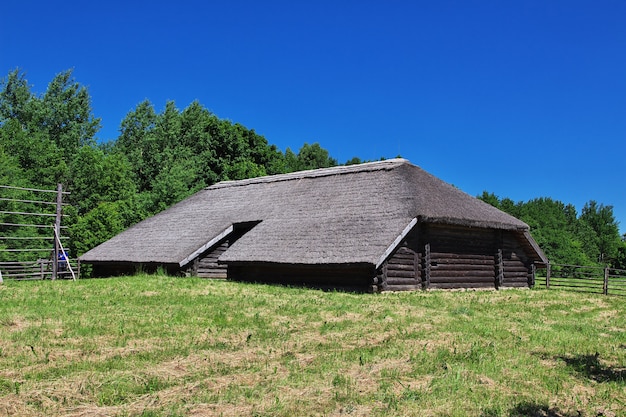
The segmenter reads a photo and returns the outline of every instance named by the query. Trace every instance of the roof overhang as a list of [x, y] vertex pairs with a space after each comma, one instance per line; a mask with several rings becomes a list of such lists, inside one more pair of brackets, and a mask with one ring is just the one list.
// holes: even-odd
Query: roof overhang
[[527, 229], [523, 233], [525, 239], [528, 244], [536, 254], [539, 262], [536, 261], [536, 263], [547, 265], [549, 261], [544, 253]]
[[210, 248], [229, 235], [234, 231], [234, 226], [232, 223], [231, 225], [200, 247], [179, 262], [179, 266], [183, 267], [196, 258], [201, 254]]
[[396, 249], [398, 246], [405, 238], [408, 234], [418, 222], [418, 217], [412, 219], [409, 223], [388, 247], [385, 251], [381, 256], [375, 266], [375, 269], [378, 269]]

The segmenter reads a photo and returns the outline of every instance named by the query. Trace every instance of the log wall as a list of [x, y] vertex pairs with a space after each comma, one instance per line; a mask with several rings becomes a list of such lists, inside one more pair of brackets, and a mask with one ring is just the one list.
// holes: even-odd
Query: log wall
[[494, 288], [496, 279], [495, 256], [497, 251], [494, 244], [494, 231], [486, 229], [464, 228], [441, 225], [429, 225], [423, 232], [424, 237], [430, 244], [430, 288]]
[[204, 254], [198, 257], [197, 261], [194, 266], [196, 276], [204, 278], [223, 279], [227, 279], [227, 266], [225, 265], [218, 264], [218, 259], [229, 247], [229, 239], [225, 239], [219, 243]]
[[377, 272], [378, 289], [386, 291], [409, 290], [435, 288], [445, 289], [464, 288], [483, 288], [526, 287], [532, 285], [532, 264], [514, 232], [477, 228], [422, 223], [409, 233], [399, 249], [389, 258]]
[[202, 278], [221, 279], [226, 279], [228, 276], [228, 265], [218, 263], [219, 257], [235, 242], [255, 225], [259, 222], [235, 223], [233, 232], [227, 236], [198, 256], [185, 271], [187, 275], [197, 276]]
[[503, 287], [526, 287], [532, 285], [533, 280], [531, 263], [528, 258], [523, 248], [513, 234], [509, 233], [503, 237], [503, 262], [504, 272]]
[[378, 278], [380, 282], [380, 286], [379, 290], [386, 291], [397, 291], [416, 290], [422, 288], [421, 279], [420, 253], [410, 246], [409, 242], [405, 240], [398, 250], [385, 262], [378, 274]]

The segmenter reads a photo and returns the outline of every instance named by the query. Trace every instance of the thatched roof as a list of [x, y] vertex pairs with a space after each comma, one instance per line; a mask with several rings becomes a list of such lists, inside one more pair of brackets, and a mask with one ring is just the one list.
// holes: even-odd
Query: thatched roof
[[81, 256], [83, 262], [118, 262], [187, 264], [202, 250], [215, 243], [230, 231], [233, 225], [245, 222], [259, 222], [219, 257], [222, 262], [260, 262], [306, 264], [324, 264], [367, 263], [376, 265], [412, 221], [441, 223], [517, 231], [531, 239], [525, 223], [461, 191], [402, 159], [385, 161], [218, 183], [199, 192], [166, 210], [141, 222]]

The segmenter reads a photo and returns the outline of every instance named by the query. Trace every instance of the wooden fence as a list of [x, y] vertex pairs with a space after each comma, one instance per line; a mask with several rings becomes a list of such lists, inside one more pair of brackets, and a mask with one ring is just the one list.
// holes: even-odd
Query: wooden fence
[[[80, 273], [80, 266], [77, 261], [70, 259], [66, 266], [61, 263], [56, 273], [56, 278], [53, 274], [53, 261], [50, 259], [41, 259], [31, 262], [22, 262], [16, 261], [4, 262], [0, 262], [0, 283], [3, 279], [22, 280], [64, 279], [75, 279]], [[79, 267], [75, 270], [71, 269], [71, 262]]]
[[[76, 274], [71, 264], [76, 260], [69, 259], [61, 241], [68, 238], [61, 235], [61, 230], [68, 228], [62, 225], [63, 207], [67, 205], [63, 200], [69, 193], [63, 190], [62, 185], [58, 183], [57, 190], [47, 190], [0, 185], [0, 223], [0, 251], [3, 255], [4, 260], [0, 263], [0, 282], [4, 279], [52, 279], [69, 277], [76, 280]], [[28, 256], [17, 256], [21, 253]]]
[[577, 291], [603, 294], [606, 295], [619, 295], [626, 296], [626, 270], [604, 267], [555, 264], [548, 264], [543, 274], [537, 274], [536, 279], [536, 284], [543, 285], [547, 288], [560, 288]]

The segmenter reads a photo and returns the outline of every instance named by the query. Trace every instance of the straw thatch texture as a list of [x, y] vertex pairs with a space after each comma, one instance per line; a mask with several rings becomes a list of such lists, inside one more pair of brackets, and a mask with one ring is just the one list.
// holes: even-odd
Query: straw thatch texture
[[83, 255], [82, 262], [176, 263], [183, 265], [197, 250], [234, 224], [245, 222], [260, 222], [240, 238], [220, 257], [220, 261], [228, 263], [253, 262], [318, 265], [367, 263], [375, 265], [398, 236], [413, 219], [425, 222], [507, 230], [527, 231], [529, 226], [519, 220], [455, 188], [402, 159], [386, 161], [219, 183], [199, 192], [165, 211], [136, 225]]

